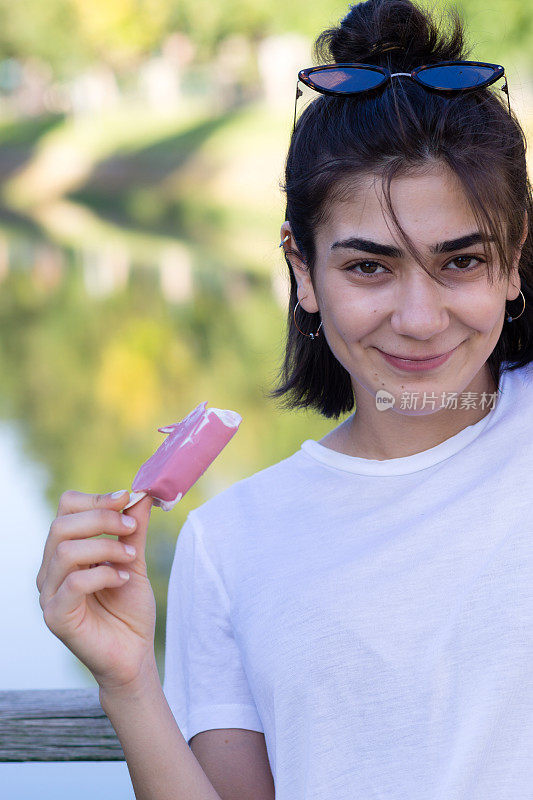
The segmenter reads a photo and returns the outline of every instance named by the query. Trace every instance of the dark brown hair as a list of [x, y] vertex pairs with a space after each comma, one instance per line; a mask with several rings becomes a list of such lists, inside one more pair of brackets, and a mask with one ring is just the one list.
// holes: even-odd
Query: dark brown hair
[[[313, 280], [316, 254], [314, 232], [326, 220], [327, 207], [356, 185], [358, 177], [372, 173], [380, 176], [389, 214], [409, 252], [436, 282], [442, 281], [427, 269], [424, 258], [400, 226], [389, 197], [392, 178], [439, 163], [446, 165], [458, 176], [483, 235], [493, 237], [501, 276], [509, 276], [522, 238], [525, 212], [528, 228], [519, 263], [521, 286], [526, 302], [525, 312], [514, 322], [505, 322], [499, 339], [487, 362], [497, 387], [504, 369], [517, 369], [533, 360], [533, 223], [531, 188], [527, 172], [525, 135], [515, 116], [509, 117], [506, 98], [487, 88], [446, 96], [424, 89], [412, 80], [394, 79], [375, 94], [346, 97], [319, 95], [302, 112], [290, 142], [285, 171], [286, 213], [298, 251], [288, 251], [303, 258]], [[315, 63], [364, 62], [388, 67], [393, 72], [409, 72], [418, 65], [450, 60], [468, 60], [462, 17], [454, 6], [448, 9], [450, 33], [409, 0], [368, 0], [353, 6], [339, 25], [320, 34], [315, 43]], [[354, 409], [354, 397], [349, 373], [332, 354], [323, 332], [314, 340], [302, 335], [294, 325], [293, 314], [297, 301], [297, 284], [286, 254], [290, 277], [290, 291], [286, 350], [277, 388], [268, 395], [277, 398], [287, 395], [281, 405], [286, 408], [311, 407], [329, 419]], [[298, 313], [298, 326], [307, 333], [317, 331], [321, 314]], [[506, 313], [517, 316], [523, 307], [521, 294]], [[485, 247], [490, 280], [494, 279], [489, 254]], [[386, 44], [399, 46], [381, 53]]]

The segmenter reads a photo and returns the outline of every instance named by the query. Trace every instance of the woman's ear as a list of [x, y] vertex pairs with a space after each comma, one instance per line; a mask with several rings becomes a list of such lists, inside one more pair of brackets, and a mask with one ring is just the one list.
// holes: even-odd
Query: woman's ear
[[298, 286], [297, 295], [301, 307], [309, 313], [317, 313], [319, 310], [311, 280], [309, 270], [302, 255], [300, 254], [293, 236], [289, 222], [285, 221], [282, 225], [280, 230], [281, 244], [284, 250], [286, 258], [289, 262]]

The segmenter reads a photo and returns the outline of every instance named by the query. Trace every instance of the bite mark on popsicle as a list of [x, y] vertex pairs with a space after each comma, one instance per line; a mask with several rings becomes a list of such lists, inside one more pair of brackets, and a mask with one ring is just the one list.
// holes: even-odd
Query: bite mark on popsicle
[[207, 401], [203, 401], [180, 422], [159, 428], [160, 432], [168, 434], [166, 439], [154, 453], [139, 469], [132, 483], [132, 490], [129, 501], [124, 510], [134, 505], [147, 495], [152, 498], [153, 504], [169, 512], [194, 484], [220, 453], [236, 432], [243, 418], [232, 410], [214, 408], [206, 409]]

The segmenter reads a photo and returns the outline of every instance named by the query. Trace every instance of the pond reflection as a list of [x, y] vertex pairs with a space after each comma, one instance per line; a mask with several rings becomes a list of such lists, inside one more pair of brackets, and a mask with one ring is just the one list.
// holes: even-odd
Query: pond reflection
[[27, 456], [48, 470], [47, 500], [54, 513], [61, 493], [69, 487], [88, 492], [103, 492], [129, 487], [138, 467], [162, 441], [157, 428], [179, 420], [204, 399], [211, 406], [235, 409], [244, 419], [236, 437], [171, 514], [156, 510], [151, 519], [146, 559], [157, 602], [156, 655], [162, 669], [167, 585], [176, 537], [188, 511], [231, 484], [293, 453], [305, 438], [320, 438], [332, 424], [314, 414], [281, 412], [264, 394], [273, 386], [282, 354], [286, 318], [287, 284], [280, 267], [278, 281], [254, 271], [220, 269], [221, 254], [202, 259], [203, 250], [189, 242], [165, 240], [146, 260], [146, 250], [138, 253], [118, 235], [87, 245], [63, 247], [27, 226], [3, 224], [0, 235], [0, 418], [18, 423]]

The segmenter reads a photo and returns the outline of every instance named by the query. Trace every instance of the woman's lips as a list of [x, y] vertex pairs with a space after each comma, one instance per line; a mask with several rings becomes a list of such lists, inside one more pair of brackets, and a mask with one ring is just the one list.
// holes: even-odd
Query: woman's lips
[[414, 360], [398, 358], [385, 353], [379, 349], [379, 351], [386, 361], [396, 368], [412, 372], [431, 370], [445, 363], [457, 348], [457, 347], [450, 351], [434, 358], [422, 360]]

